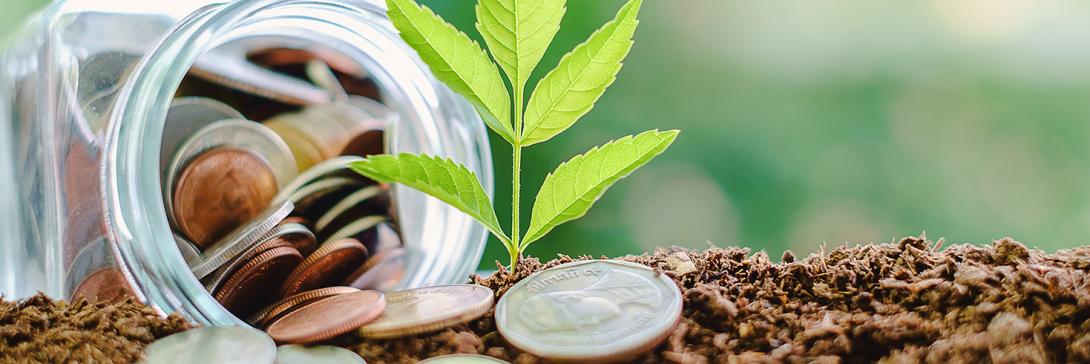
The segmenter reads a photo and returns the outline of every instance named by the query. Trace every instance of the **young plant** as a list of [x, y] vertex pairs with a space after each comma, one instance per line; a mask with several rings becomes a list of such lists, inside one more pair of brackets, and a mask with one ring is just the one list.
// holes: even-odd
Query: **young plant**
[[[590, 110], [615, 78], [633, 43], [632, 38], [638, 23], [637, 15], [643, 0], [630, 0], [616, 16], [560, 60], [558, 66], [541, 79], [526, 102], [524, 95], [525, 84], [556, 34], [566, 9], [566, 0], [479, 0], [476, 9], [478, 29], [491, 52], [492, 58], [474, 41], [427, 8], [409, 0], [387, 0], [389, 17], [403, 39], [415, 50], [436, 76], [473, 105], [488, 127], [513, 146], [513, 155], [511, 236], [507, 235], [501, 227], [490, 201], [476, 175], [453, 161], [432, 156], [407, 154], [372, 156], [349, 166], [358, 173], [381, 182], [402, 184], [424, 192], [464, 212], [481, 223], [504, 244], [509, 253], [512, 271], [527, 247], [561, 224], [582, 217], [610, 186], [664, 151], [675, 139], [679, 132], [653, 130], [615, 140], [568, 160], [547, 176], [536, 197], [528, 230], [524, 237], [520, 233], [520, 196], [521, 158], [523, 148], [546, 141], [567, 129]], [[501, 77], [499, 69], [505, 71], [507, 85]]]

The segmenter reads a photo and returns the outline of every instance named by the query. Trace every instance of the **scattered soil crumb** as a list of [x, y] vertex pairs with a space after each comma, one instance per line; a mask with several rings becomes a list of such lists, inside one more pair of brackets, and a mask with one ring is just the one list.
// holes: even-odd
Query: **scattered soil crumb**
[[[1006, 363], [1090, 362], [1090, 246], [1046, 254], [1005, 238], [987, 246], [956, 245], [945, 248], [924, 238], [907, 237], [897, 243], [846, 247], [800, 259], [788, 252], [777, 265], [765, 253], [739, 248], [714, 248], [700, 253], [667, 248], [648, 255], [620, 258], [653, 267], [674, 279], [684, 294], [684, 309], [682, 321], [663, 345], [631, 362], [644, 363], [865, 363], [974, 363], [983, 362]], [[453, 353], [479, 353], [518, 363], [536, 363], [542, 360], [506, 344], [496, 331], [491, 312], [484, 318], [428, 336], [370, 342], [352, 336], [339, 338], [337, 342], [358, 352], [370, 363], [410, 363], [422, 358]], [[499, 299], [511, 285], [535, 271], [588, 257], [573, 258], [562, 256], [545, 264], [534, 258], [523, 259], [515, 275], [504, 269], [489, 277], [472, 277], [476, 283], [494, 288]]]
[[53, 300], [40, 294], [17, 302], [0, 300], [0, 363], [126, 363], [135, 361], [145, 346], [156, 339], [185, 330], [190, 327], [181, 316], [175, 315], [163, 318], [154, 310], [129, 298], [123, 302], [91, 304], [83, 299], [71, 304]]

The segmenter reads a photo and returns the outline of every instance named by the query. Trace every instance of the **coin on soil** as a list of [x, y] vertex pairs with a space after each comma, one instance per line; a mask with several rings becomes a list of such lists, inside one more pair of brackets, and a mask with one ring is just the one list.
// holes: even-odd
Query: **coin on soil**
[[275, 341], [282, 343], [302, 344], [318, 342], [332, 338], [351, 331], [374, 320], [384, 311], [386, 304], [383, 293], [369, 290], [339, 295], [317, 301], [285, 314], [271, 323], [266, 330]]
[[354, 239], [348, 238], [323, 245], [296, 267], [286, 279], [280, 287], [281, 296], [285, 297], [306, 291], [335, 285], [343, 281], [347, 276], [364, 263], [367, 257], [367, 251], [363, 244]]
[[237, 316], [245, 317], [279, 298], [277, 294], [279, 286], [284, 279], [303, 259], [299, 252], [290, 247], [279, 247], [263, 252], [249, 260], [246, 264], [230, 275], [226, 282], [214, 293], [214, 297], [227, 309]]
[[277, 348], [276, 364], [367, 364], [357, 353], [340, 347], [324, 345], [320, 346], [284, 345]]
[[248, 321], [257, 327], [264, 327], [269, 323], [278, 318], [283, 314], [320, 300], [338, 295], [361, 291], [352, 287], [338, 286], [333, 286], [300, 293], [283, 299], [263, 309], [249, 318]]
[[278, 190], [276, 179], [268, 164], [260, 157], [248, 151], [231, 148], [216, 148], [202, 154], [187, 165], [176, 183], [173, 200], [174, 215], [179, 230], [194, 243], [202, 248], [207, 247], [239, 226], [249, 221], [266, 209]]
[[401, 337], [436, 331], [476, 319], [488, 312], [492, 308], [494, 292], [485, 286], [464, 284], [428, 287], [391, 292], [386, 295], [387, 304], [385, 312], [375, 321], [360, 327], [359, 334], [365, 338], [384, 339]]
[[616, 260], [591, 260], [565, 264], [535, 273], [512, 286], [496, 305], [495, 316], [498, 331], [508, 342], [529, 353], [556, 360], [595, 361], [611, 361], [624, 359], [651, 349], [667, 337], [679, 321], [682, 303], [681, 291], [672, 280], [644, 265]]
[[498, 359], [482, 355], [470, 354], [450, 354], [427, 359], [419, 362], [419, 364], [486, 364], [507, 363], [509, 362]]
[[269, 336], [258, 330], [236, 326], [206, 326], [171, 335], [153, 342], [145, 348], [139, 362], [148, 364], [171, 363], [209, 363], [226, 364], [273, 363], [277, 354], [276, 346]]

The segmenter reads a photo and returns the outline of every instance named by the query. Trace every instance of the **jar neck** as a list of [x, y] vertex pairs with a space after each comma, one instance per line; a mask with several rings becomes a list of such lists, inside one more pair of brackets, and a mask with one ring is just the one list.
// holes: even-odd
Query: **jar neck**
[[[161, 196], [159, 152], [167, 112], [176, 90], [191, 67], [202, 54], [222, 44], [249, 37], [290, 37], [330, 46], [361, 63], [376, 80], [389, 107], [399, 111], [400, 120], [388, 144], [393, 151], [420, 152], [445, 155], [467, 164], [482, 177], [490, 194], [492, 174], [485, 130], [471, 107], [433, 79], [427, 69], [397, 37], [385, 16], [385, 8], [376, 0], [241, 0], [202, 8], [179, 22], [142, 60], [127, 81], [109, 119], [102, 179], [107, 236], [116, 248], [120, 263], [144, 300], [165, 312], [178, 312], [200, 324], [227, 325], [243, 323], [220, 306], [192, 274], [174, 244]], [[478, 266], [487, 232], [465, 216], [414, 191], [395, 190], [400, 215], [413, 217], [401, 225], [410, 257], [401, 287], [462, 281]], [[442, 244], [452, 235], [469, 245]], [[415, 249], [429, 253], [412, 255]]]

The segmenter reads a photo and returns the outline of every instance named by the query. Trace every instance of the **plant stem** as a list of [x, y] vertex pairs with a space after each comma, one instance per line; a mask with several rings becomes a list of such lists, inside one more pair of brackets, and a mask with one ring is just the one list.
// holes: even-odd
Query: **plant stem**
[[521, 186], [520, 182], [521, 172], [521, 152], [523, 101], [523, 86], [519, 85], [514, 87], [514, 96], [515, 108], [514, 118], [515, 142], [512, 146], [513, 150], [512, 179], [512, 249], [509, 249], [511, 269], [512, 274], [515, 273], [521, 249], [520, 234], [520, 192]]

